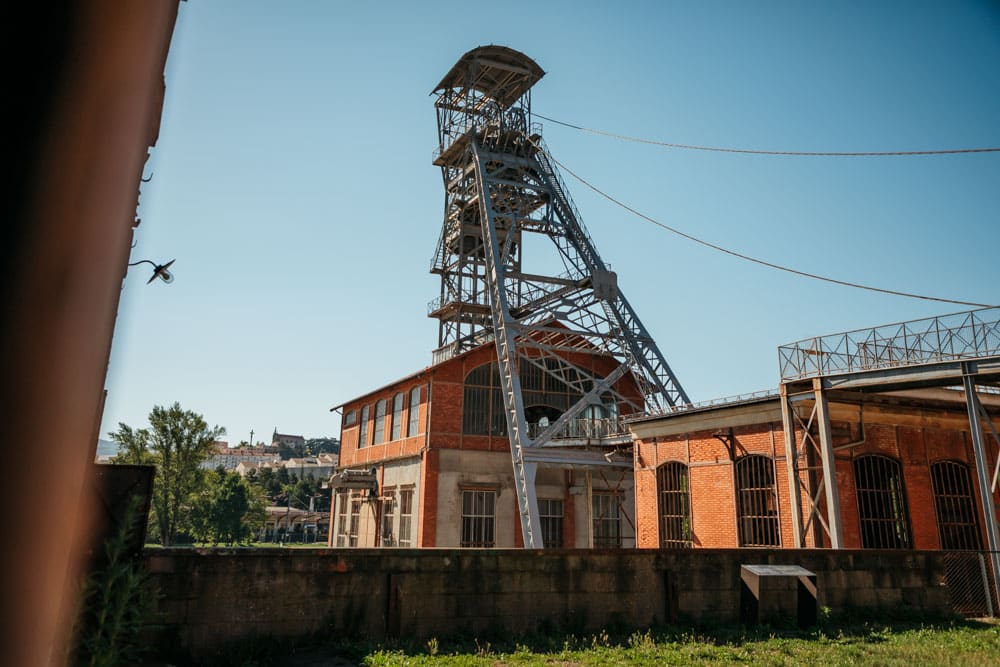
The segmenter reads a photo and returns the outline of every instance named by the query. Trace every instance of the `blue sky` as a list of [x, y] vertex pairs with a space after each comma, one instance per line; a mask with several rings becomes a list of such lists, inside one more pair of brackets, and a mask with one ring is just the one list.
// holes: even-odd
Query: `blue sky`
[[[492, 42], [524, 51], [548, 72], [532, 91], [537, 113], [585, 126], [678, 143], [803, 151], [881, 151], [1000, 146], [1000, 7], [999, 3], [600, 2], [409, 3], [195, 1], [182, 3], [166, 72], [166, 98], [159, 141], [149, 161], [132, 259], [176, 259], [174, 284], [145, 285], [148, 266], [132, 268], [124, 286], [108, 376], [103, 435], [120, 421], [141, 426], [152, 406], [177, 401], [227, 429], [232, 442], [277, 429], [312, 436], [339, 435], [339, 417], [328, 407], [428, 365], [438, 330], [425, 312], [439, 285], [428, 269], [441, 224], [443, 193], [439, 170], [430, 163], [437, 133], [430, 90], [465, 51]], [[546, 122], [543, 133], [554, 156], [594, 184], [659, 220], [702, 238], [771, 261], [847, 280], [983, 303], [999, 303], [1000, 153], [906, 158], [819, 158], [736, 155], [664, 149], [597, 137]], [[964, 308], [867, 293], [787, 275], [721, 255], [655, 228], [591, 193], [566, 175], [569, 188], [604, 259], [618, 272], [620, 285], [694, 401], [777, 386], [777, 345], [809, 336], [956, 311]]]

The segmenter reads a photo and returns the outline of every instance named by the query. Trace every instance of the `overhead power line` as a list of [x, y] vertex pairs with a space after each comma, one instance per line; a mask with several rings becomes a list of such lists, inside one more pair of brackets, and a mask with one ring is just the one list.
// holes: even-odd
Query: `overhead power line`
[[804, 277], [848, 287], [896, 296], [975, 307], [994, 307], [994, 305], [918, 294], [914, 293], [877, 287], [833, 278], [799, 270], [757, 258], [720, 246], [696, 237], [659, 221], [643, 213], [600, 189], [579, 175], [539, 146], [550, 160], [582, 184], [602, 197], [640, 218], [674, 234], [709, 248], [752, 263]]
[[781, 156], [842, 157], [881, 157], [959, 154], [1000, 152], [1000, 147], [906, 151], [834, 152], [762, 150], [681, 144], [625, 135], [582, 126], [551, 118], [534, 112], [534, 116], [559, 125], [593, 134], [631, 142], [681, 149], [715, 152]]

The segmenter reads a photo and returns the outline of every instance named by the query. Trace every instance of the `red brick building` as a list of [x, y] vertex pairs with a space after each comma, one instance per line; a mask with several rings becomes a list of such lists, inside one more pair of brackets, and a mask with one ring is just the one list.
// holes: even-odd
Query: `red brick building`
[[[498, 377], [495, 345], [490, 343], [431, 366], [338, 406], [343, 415], [338, 472], [335, 476], [329, 545], [336, 547], [519, 547], [523, 545], [510, 450]], [[562, 462], [540, 466], [535, 484], [546, 547], [635, 546], [633, 477], [629, 435], [615, 435], [607, 425], [623, 425], [618, 406], [608, 393], [604, 403], [592, 406], [555, 445], [565, 460], [567, 448], [581, 454], [599, 452], [574, 466]], [[531, 429], [546, 426], [581, 397], [559, 380], [525, 363], [520, 372], [527, 420]], [[567, 353], [563, 356], [577, 367], [606, 375], [619, 363], [601, 354]], [[627, 376], [613, 385], [616, 392], [641, 404], [635, 385]]]
[[[830, 393], [829, 409], [844, 548], [985, 549], [987, 544], [964, 392], [938, 388], [878, 393]], [[794, 547], [788, 468], [780, 396], [776, 393], [634, 420], [629, 424], [635, 436], [637, 540], [638, 547]], [[828, 513], [820, 500], [821, 511], [809, 519], [808, 502], [801, 502], [804, 547], [830, 547], [822, 522]], [[796, 431], [802, 487], [823, 498], [811, 469], [818, 465], [805, 456], [804, 430]], [[1000, 396], [984, 393], [980, 398], [997, 426]], [[808, 423], [812, 402], [804, 401], [794, 407], [803, 423]], [[988, 451], [988, 470], [995, 470], [997, 452], [993, 447]]]
[[[794, 511], [780, 395], [775, 393], [682, 408], [663, 415], [628, 415], [628, 433], [622, 436], [606, 431], [554, 444], [607, 452], [607, 466], [556, 464], [539, 470], [536, 486], [547, 547], [794, 547]], [[340, 488], [335, 491], [329, 542], [331, 546], [522, 547], [509, 444], [496, 375], [495, 348], [489, 343], [344, 403], [339, 470], [374, 471], [370, 488]], [[899, 391], [828, 393], [828, 406], [843, 548], [988, 549], [964, 392], [946, 387]], [[810, 418], [814, 400], [795, 403], [800, 525], [803, 547], [831, 547], [820, 466], [805, 440], [817, 438], [817, 426]], [[521, 369], [529, 424], [556, 419], [561, 409], [578, 398], [541, 373], [537, 378]], [[615, 405], [603, 405], [578, 422], [622, 421]], [[579, 354], [572, 363], [604, 372], [610, 362], [606, 356]], [[979, 398], [1000, 432], [1000, 395], [986, 393]], [[620, 394], [638, 395], [627, 378], [614, 387]], [[987, 466], [992, 472], [997, 464], [997, 448], [987, 448]], [[817, 498], [811, 510], [807, 495]]]

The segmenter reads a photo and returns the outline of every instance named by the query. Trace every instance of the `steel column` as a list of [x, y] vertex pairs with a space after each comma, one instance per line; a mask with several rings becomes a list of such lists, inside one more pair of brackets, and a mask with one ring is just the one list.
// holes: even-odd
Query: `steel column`
[[967, 374], [962, 376], [976, 466], [976, 470], [982, 504], [990, 560], [993, 573], [995, 594], [1000, 598], [1000, 545], [1000, 535], [998, 531], [996, 512], [989, 476], [983, 433], [983, 425], [980, 419], [981, 406], [976, 389], [974, 376]]
[[831, 549], [843, 549], [842, 530], [834, 454], [832, 432], [828, 405], [821, 378], [815, 378], [812, 383], [816, 402], [818, 432], [819, 430], [821, 462], [823, 473], [823, 480], [827, 506], [827, 526]]
[[789, 489], [789, 499], [793, 532], [793, 540], [795, 548], [803, 548], [804, 544], [801, 505], [797, 447], [795, 434], [794, 419], [792, 413], [792, 405], [788, 399], [786, 386], [782, 385], [780, 397], [785, 450], [787, 477]]
[[516, 324], [510, 315], [505, 286], [505, 270], [499, 245], [495, 216], [485, 184], [485, 166], [479, 156], [477, 142], [472, 139], [471, 144], [475, 169], [485, 255], [493, 327], [512, 459], [524, 547], [529, 548], [543, 548], [543, 543], [540, 529], [535, 487], [536, 464], [523, 462], [523, 448], [532, 446], [525, 417], [518, 369], [516, 343]]

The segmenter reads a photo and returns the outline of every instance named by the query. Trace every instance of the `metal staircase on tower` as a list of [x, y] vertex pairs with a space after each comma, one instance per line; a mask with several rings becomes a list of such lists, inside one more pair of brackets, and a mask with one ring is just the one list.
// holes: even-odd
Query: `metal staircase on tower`
[[[440, 295], [429, 305], [429, 315], [440, 320], [435, 363], [492, 341], [495, 346], [525, 547], [542, 546], [534, 484], [537, 465], [580, 462], [579, 452], [549, 447], [581, 416], [602, 411], [605, 416], [667, 409], [690, 401], [658, 348], [618, 286], [616, 275], [600, 256], [531, 117], [531, 88], [545, 73], [532, 59], [505, 46], [482, 46], [463, 55], [435, 88], [439, 143], [433, 163], [441, 168], [445, 191], [444, 219], [431, 270], [441, 277]], [[579, 398], [548, 425], [527, 424], [521, 381], [526, 364], [572, 388]], [[598, 355], [607, 361], [599, 372], [579, 361], [583, 355]]]

